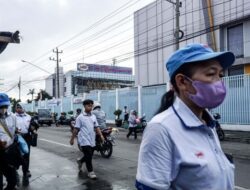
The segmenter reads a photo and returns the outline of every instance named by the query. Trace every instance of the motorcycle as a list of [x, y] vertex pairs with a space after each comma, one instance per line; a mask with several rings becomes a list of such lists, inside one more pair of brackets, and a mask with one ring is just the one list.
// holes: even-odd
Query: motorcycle
[[137, 127], [139, 130], [139, 131], [143, 132], [145, 129], [147, 125], [146, 116], [144, 113], [142, 117], [137, 119], [137, 123], [138, 123]]
[[220, 125], [219, 121], [218, 121], [221, 117], [219, 113], [215, 113], [213, 116], [215, 120], [215, 122], [216, 132], [220, 141], [223, 141], [225, 138], [225, 134], [223, 130]]
[[74, 125], [75, 119], [72, 115], [70, 118], [63, 117], [65, 116], [60, 116], [58, 120], [56, 122], [56, 126], [62, 125], [66, 125], [70, 126], [71, 130], [72, 130]]
[[[96, 146], [94, 148], [95, 151], [100, 152], [101, 156], [105, 158], [109, 158], [112, 154], [113, 150], [113, 147], [114, 137], [111, 136], [113, 129], [112, 127], [107, 127], [109, 128], [102, 129], [101, 131], [104, 138], [105, 139], [104, 142], [102, 142], [100, 137], [97, 133], [96, 138]], [[79, 144], [78, 143], [78, 147], [81, 152], [81, 148]]]

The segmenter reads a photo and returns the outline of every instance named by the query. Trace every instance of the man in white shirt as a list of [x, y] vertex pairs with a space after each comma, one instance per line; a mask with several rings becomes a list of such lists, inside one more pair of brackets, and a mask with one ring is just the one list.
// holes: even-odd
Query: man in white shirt
[[31, 174], [29, 170], [30, 156], [30, 146], [31, 142], [30, 127], [31, 116], [26, 113], [25, 112], [23, 108], [20, 104], [17, 104], [16, 107], [16, 112], [17, 126], [18, 132], [22, 135], [25, 140], [27, 144], [29, 149], [29, 153], [24, 155], [23, 157], [24, 161], [22, 166], [23, 174], [23, 183], [24, 185], [28, 185], [29, 183], [29, 177], [31, 177]]
[[96, 179], [96, 176], [93, 170], [92, 162], [92, 158], [95, 145], [96, 131], [100, 136], [103, 142], [104, 141], [104, 137], [103, 137], [100, 129], [99, 129], [97, 120], [95, 115], [91, 113], [94, 101], [87, 99], [83, 101], [84, 111], [84, 112], [77, 117], [75, 127], [71, 137], [70, 144], [72, 145], [74, 144], [74, 140], [77, 135], [78, 139], [78, 143], [81, 147], [81, 151], [83, 152], [84, 156], [79, 160], [77, 160], [78, 166], [80, 171], [81, 169], [83, 161], [84, 163], [85, 161], [86, 165], [88, 172], [88, 177], [92, 179]]

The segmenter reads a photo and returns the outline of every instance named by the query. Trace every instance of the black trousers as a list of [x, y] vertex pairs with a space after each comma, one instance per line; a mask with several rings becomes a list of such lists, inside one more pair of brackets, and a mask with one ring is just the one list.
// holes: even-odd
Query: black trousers
[[85, 162], [87, 170], [89, 171], [87, 172], [92, 172], [93, 170], [92, 159], [94, 150], [93, 147], [89, 146], [81, 146], [81, 151], [82, 151], [84, 155], [81, 159], [82, 164], [84, 162]]
[[[13, 190], [15, 187], [17, 183], [16, 176], [16, 168], [7, 164], [9, 163], [4, 159], [3, 158], [3, 152], [0, 152], [0, 176], [2, 173], [4, 177], [5, 176], [7, 183], [7, 190]], [[0, 189], [2, 189], [3, 184], [1, 184], [2, 182], [3, 183], [1, 180], [3, 179], [0, 179], [0, 185]]]
[[25, 140], [27, 144], [29, 149], [29, 153], [28, 154], [24, 154], [23, 157], [23, 162], [22, 167], [23, 175], [25, 176], [29, 170], [30, 160], [30, 150], [31, 138], [30, 134], [22, 134], [22, 135]]
[[129, 131], [127, 135], [127, 137], [128, 139], [130, 135], [134, 132], [134, 139], [137, 139], [137, 132], [136, 127], [129, 127]]

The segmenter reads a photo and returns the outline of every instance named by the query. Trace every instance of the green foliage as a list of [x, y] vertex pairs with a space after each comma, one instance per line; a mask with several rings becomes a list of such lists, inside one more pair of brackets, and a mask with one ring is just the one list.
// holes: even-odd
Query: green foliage
[[37, 96], [35, 100], [37, 101], [41, 99], [42, 100], [48, 99], [48, 100], [53, 98], [53, 97], [49, 95], [46, 91], [41, 89]]
[[118, 109], [114, 111], [114, 115], [118, 116], [117, 117], [117, 119], [120, 119], [120, 115], [122, 114], [122, 110]]
[[10, 98], [10, 101], [12, 106], [12, 110], [11, 110], [14, 114], [16, 106], [19, 102], [22, 102], [18, 99], [12, 98]]
[[69, 111], [68, 113], [69, 115], [73, 115], [73, 111]]

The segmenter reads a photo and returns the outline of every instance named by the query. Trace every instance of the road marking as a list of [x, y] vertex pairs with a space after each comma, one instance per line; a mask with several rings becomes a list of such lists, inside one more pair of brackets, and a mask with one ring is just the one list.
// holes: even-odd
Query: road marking
[[235, 186], [235, 190], [250, 190], [250, 189], [244, 188], [239, 186]]
[[56, 144], [61, 146], [73, 148], [73, 146], [68, 145], [57, 142], [45, 139], [41, 138], [39, 138], [39, 140], [51, 143]]

